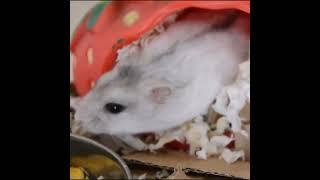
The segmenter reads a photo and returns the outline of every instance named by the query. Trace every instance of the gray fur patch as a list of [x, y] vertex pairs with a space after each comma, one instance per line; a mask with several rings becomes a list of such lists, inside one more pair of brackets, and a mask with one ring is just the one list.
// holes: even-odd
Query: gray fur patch
[[137, 83], [141, 76], [141, 72], [139, 71], [138, 67], [130, 66], [127, 65], [120, 68], [119, 71], [118, 75], [116, 79], [117, 79], [116, 81], [124, 83], [128, 85], [132, 84]]

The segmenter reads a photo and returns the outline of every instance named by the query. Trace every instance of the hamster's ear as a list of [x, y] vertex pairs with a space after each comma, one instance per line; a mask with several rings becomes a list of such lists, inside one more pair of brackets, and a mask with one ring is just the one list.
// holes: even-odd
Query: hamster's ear
[[150, 96], [152, 101], [156, 103], [161, 104], [165, 103], [166, 100], [168, 96], [170, 96], [172, 92], [172, 89], [170, 87], [166, 86], [155, 86], [157, 87], [153, 87], [150, 91]]
[[166, 102], [167, 98], [171, 96], [175, 90], [175, 87], [172, 81], [167, 80], [162, 77], [149, 76], [140, 81], [139, 85], [139, 89], [143, 92], [147, 98], [149, 98], [152, 103], [160, 104], [164, 104]]
[[148, 98], [150, 98], [151, 101], [158, 104], [162, 104], [165, 103], [166, 99], [173, 93], [173, 89], [172, 82], [166, 81], [168, 80], [163, 80], [162, 78], [158, 78], [152, 77], [153, 78], [148, 78], [143, 80], [140, 87], [146, 94]]

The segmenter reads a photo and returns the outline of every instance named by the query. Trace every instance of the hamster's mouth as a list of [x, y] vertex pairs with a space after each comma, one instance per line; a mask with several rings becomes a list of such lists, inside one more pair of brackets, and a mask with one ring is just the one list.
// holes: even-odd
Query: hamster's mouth
[[[75, 115], [73, 115], [70, 119], [71, 131], [72, 133], [81, 134], [89, 134], [93, 133], [95, 134], [99, 132], [97, 131], [101, 131], [102, 133], [102, 130], [99, 125], [99, 122], [101, 122], [101, 119], [97, 117], [89, 121], [87, 120], [83, 120], [77, 119], [76, 120]], [[74, 112], [72, 113], [74, 114]]]
[[136, 137], [140, 139], [146, 144], [155, 144], [158, 140], [157, 136], [156, 138], [156, 133], [154, 132], [150, 132], [146, 133], [140, 133], [133, 135]]
[[101, 127], [101, 122], [102, 122], [100, 118], [98, 117], [96, 117], [90, 121], [81, 122], [82, 127], [89, 131], [89, 132], [96, 133], [102, 133], [106, 131], [102, 128]]

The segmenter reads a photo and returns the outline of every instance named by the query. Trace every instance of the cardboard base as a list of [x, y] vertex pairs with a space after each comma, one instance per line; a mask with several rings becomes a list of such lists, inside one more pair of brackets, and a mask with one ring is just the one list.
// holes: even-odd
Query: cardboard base
[[[178, 179], [189, 177], [185, 174], [188, 173], [208, 175], [216, 175], [226, 177], [230, 177], [244, 179], [250, 179], [250, 162], [243, 161], [239, 161], [233, 164], [228, 164], [223, 160], [221, 160], [216, 157], [212, 157], [205, 160], [199, 160], [192, 156], [189, 156], [187, 153], [174, 151], [163, 151], [155, 153], [144, 152], [134, 153], [134, 154], [123, 156], [123, 158], [129, 163], [137, 163], [144, 164], [150, 166], [166, 168], [174, 168], [175, 172], [169, 177], [180, 178]], [[184, 172], [182, 174], [181, 170]]]

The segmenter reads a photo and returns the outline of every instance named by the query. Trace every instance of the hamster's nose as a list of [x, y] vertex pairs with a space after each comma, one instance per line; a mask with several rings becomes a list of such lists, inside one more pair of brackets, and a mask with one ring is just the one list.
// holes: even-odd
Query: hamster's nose
[[78, 110], [77, 110], [74, 115], [75, 120], [78, 121], [82, 122], [87, 120], [88, 118], [88, 114], [87, 116], [84, 112], [83, 114], [80, 109], [80, 111]]

